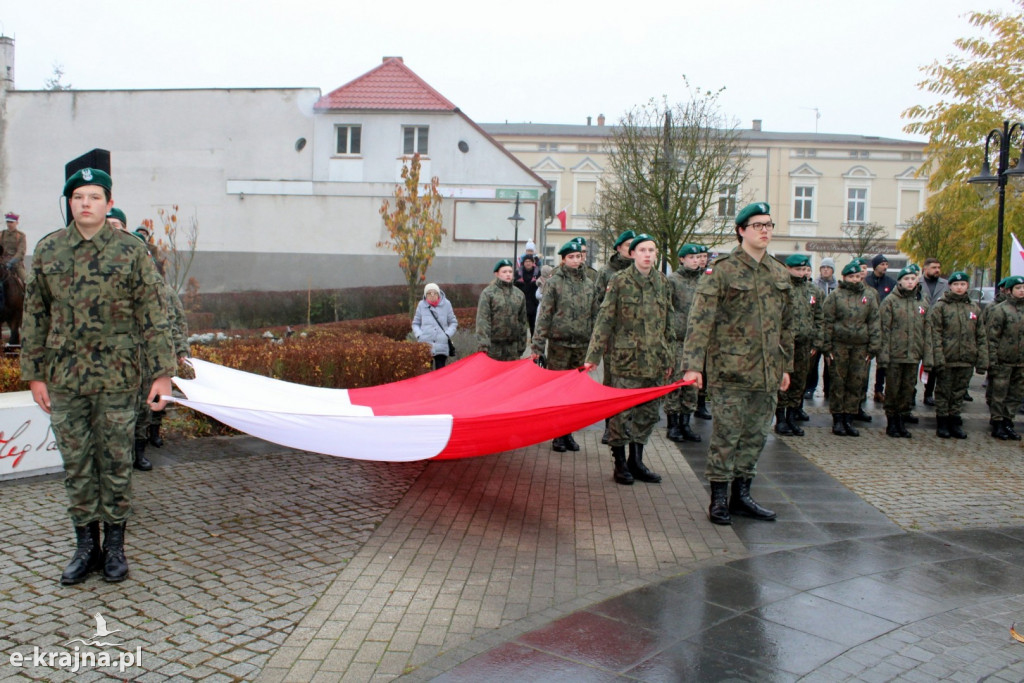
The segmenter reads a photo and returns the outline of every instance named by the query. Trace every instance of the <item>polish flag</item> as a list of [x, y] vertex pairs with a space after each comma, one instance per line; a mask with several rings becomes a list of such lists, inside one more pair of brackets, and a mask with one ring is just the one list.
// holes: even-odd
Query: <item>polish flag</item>
[[565, 209], [562, 210], [556, 215], [560, 222], [561, 230], [564, 231], [567, 229], [567, 213]]
[[1012, 246], [1010, 264], [1010, 274], [1013, 276], [1024, 276], [1024, 249], [1015, 234], [1011, 233], [1012, 242]]

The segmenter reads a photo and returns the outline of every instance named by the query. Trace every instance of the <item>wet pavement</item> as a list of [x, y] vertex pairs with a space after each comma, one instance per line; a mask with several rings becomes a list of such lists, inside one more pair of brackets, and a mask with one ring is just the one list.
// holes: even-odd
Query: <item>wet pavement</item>
[[[711, 423], [694, 420], [705, 443], [675, 446], [658, 429], [645, 459], [666, 478], [661, 485], [616, 486], [597, 427], [578, 433], [581, 453], [553, 454], [547, 444], [465, 461], [393, 465], [350, 461], [296, 452], [243, 436], [174, 443], [154, 452], [155, 471], [136, 477], [137, 512], [128, 529], [132, 576], [122, 585], [109, 585], [96, 578], [71, 588], [56, 582], [73, 544], [58, 477], [0, 483], [0, 680], [400, 680], [404, 681], [801, 680], [1024, 680], [1024, 645], [1010, 638], [1009, 627], [1024, 615], [1024, 450], [986, 435], [983, 401], [969, 406], [967, 442], [939, 441], [925, 409], [913, 439], [887, 439], [880, 409], [860, 439], [833, 437], [825, 405], [817, 400], [805, 437], [770, 438], [752, 494], [780, 514], [776, 523], [739, 519], [729, 528], [707, 523], [703, 459]], [[124, 632], [124, 647], [142, 647], [143, 664], [128, 671], [14, 668], [8, 655], [38, 646], [54, 649], [87, 631], [97, 610]]]

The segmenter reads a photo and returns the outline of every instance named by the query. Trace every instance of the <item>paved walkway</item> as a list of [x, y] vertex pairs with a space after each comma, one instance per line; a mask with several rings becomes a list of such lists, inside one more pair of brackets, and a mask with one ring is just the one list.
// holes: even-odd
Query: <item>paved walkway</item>
[[[891, 680], [1024, 679], [1024, 645], [1010, 639], [1008, 629], [1024, 613], [1022, 560], [1024, 481], [1021, 444], [997, 442], [982, 432], [984, 417], [971, 417], [967, 442], [938, 441], [927, 417], [911, 439], [887, 439], [876, 420], [859, 439], [832, 437], [829, 418], [819, 403], [805, 438], [771, 439], [754, 490], [755, 498], [780, 511], [776, 524], [742, 520], [728, 528], [706, 522], [707, 495], [700, 475], [710, 424], [696, 421], [706, 443], [681, 449], [657, 434], [646, 458], [665, 478], [661, 485], [617, 486], [611, 482], [611, 462], [595, 428], [577, 435], [583, 451], [556, 455], [545, 445], [466, 461], [400, 465], [356, 462], [291, 451], [244, 436], [174, 443], [154, 452], [155, 471], [136, 476], [137, 514], [128, 527], [132, 576], [119, 586], [95, 578], [71, 588], [56, 582], [73, 544], [58, 477], [0, 483], [0, 549], [6, 562], [0, 583], [0, 680], [129, 678], [133, 680], [590, 680]], [[90, 631], [97, 611], [124, 633], [123, 648], [142, 648], [142, 664], [119, 676], [114, 669], [13, 668], [9, 654], [58, 649]]]

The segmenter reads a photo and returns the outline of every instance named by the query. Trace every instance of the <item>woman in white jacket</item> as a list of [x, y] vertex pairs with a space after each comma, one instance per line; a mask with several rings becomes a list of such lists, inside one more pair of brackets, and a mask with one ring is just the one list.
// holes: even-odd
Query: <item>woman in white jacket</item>
[[425, 286], [423, 299], [418, 304], [412, 324], [412, 329], [417, 341], [431, 344], [434, 370], [444, 367], [449, 356], [450, 338], [455, 334], [457, 327], [457, 320], [452, 306], [436, 283], [430, 283]]

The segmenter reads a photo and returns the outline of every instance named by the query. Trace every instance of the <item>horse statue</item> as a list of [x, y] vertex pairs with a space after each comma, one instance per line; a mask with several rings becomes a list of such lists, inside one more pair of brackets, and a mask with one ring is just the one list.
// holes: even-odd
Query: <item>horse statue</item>
[[4, 301], [3, 306], [0, 310], [0, 331], [5, 322], [10, 330], [10, 336], [5, 346], [5, 350], [21, 348], [20, 329], [22, 322], [25, 288], [25, 284], [14, 269], [0, 262], [0, 282], [3, 286]]

